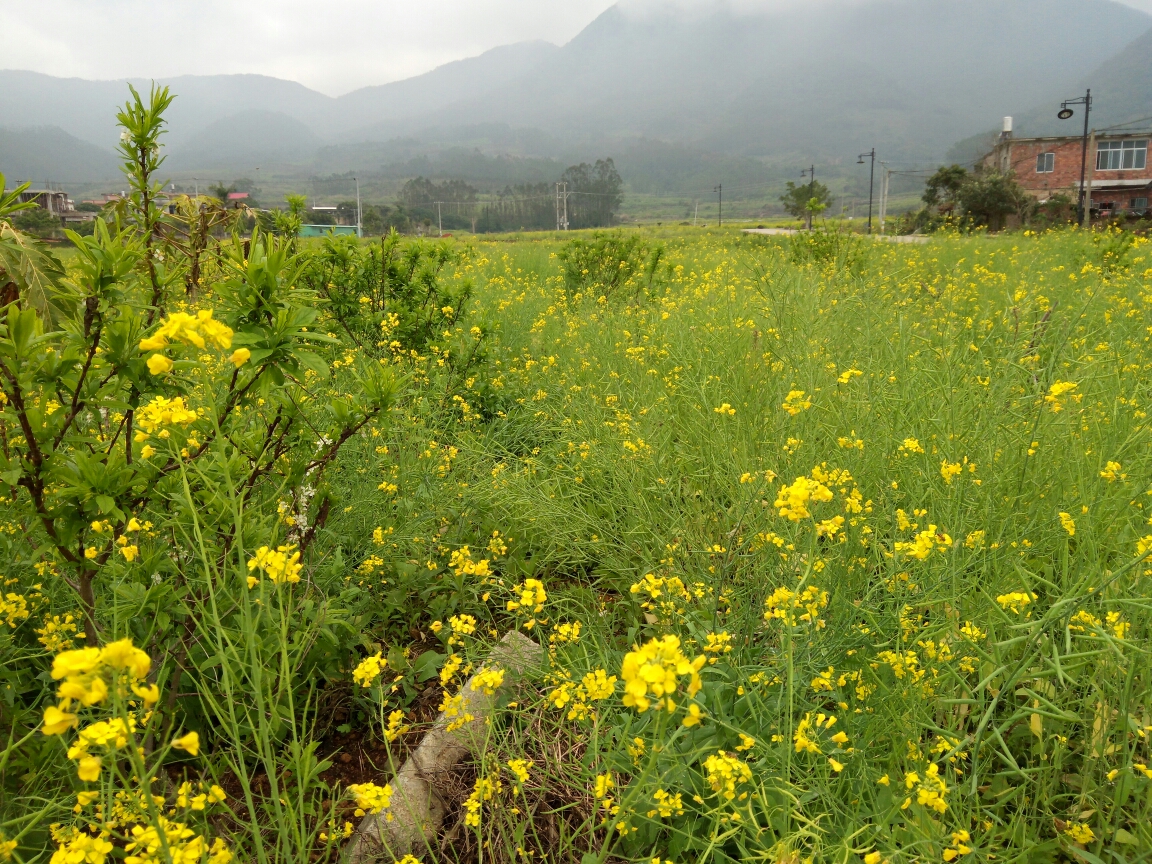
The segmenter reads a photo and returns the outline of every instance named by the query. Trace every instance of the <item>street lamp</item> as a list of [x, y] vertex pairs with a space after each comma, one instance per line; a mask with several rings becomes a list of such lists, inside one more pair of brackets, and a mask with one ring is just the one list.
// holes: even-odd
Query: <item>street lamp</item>
[[1084, 97], [1063, 101], [1057, 117], [1062, 120], [1067, 120], [1074, 116], [1074, 111], [1068, 106], [1075, 105], [1085, 105], [1085, 110], [1082, 143], [1082, 158], [1077, 216], [1079, 225], [1084, 225], [1088, 208], [1085, 203], [1090, 204], [1090, 196], [1085, 186], [1086, 180], [1086, 166], [1089, 130], [1089, 121], [1092, 103], [1091, 92], [1088, 88]]
[[871, 161], [870, 174], [869, 200], [868, 221], [868, 234], [872, 235], [872, 221], [873, 201], [874, 179], [874, 171], [876, 151], [873, 147], [870, 152], [859, 155], [857, 164], [864, 164], [865, 157], [869, 157]]

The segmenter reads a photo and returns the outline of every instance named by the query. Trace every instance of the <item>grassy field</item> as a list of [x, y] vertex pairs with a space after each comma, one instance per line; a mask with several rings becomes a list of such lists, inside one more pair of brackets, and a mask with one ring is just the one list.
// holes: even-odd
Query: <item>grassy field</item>
[[[1147, 522], [1143, 395], [1148, 361], [1143, 248], [1079, 234], [942, 240], [920, 250], [855, 247], [836, 260], [801, 262], [810, 252], [721, 233], [688, 241], [669, 233], [669, 277], [643, 301], [566, 297], [552, 261], [556, 246], [526, 240], [477, 246], [485, 284], [476, 312], [498, 333], [495, 382], [513, 398], [503, 417], [452, 437], [458, 451], [447, 496], [428, 502], [423, 523], [397, 510], [397, 536], [427, 536], [446, 523], [451, 547], [495, 529], [511, 539], [503, 574], [542, 577], [557, 600], [551, 617], [585, 624], [580, 646], [559, 649], [556, 688], [599, 668], [620, 676], [620, 654], [650, 639], [675, 635], [689, 658], [713, 645], [697, 701], [708, 719], [684, 728], [682, 704], [671, 717], [631, 711], [608, 699], [571, 734], [576, 766], [534, 754], [546, 776], [634, 775], [609, 822], [624, 827], [630, 853], [687, 859], [797, 854], [838, 861], [875, 849], [890, 860], [938, 859], [963, 848], [1011, 859], [1047, 860], [1092, 835], [1121, 855], [1152, 847], [1144, 822], [1149, 790], [1143, 773], [1148, 690], [1143, 570], [1131, 567]], [[721, 749], [751, 767], [734, 800], [712, 788], [706, 759]], [[635, 766], [619, 746], [634, 736], [664, 751]], [[686, 812], [649, 816], [658, 789], [680, 795]], [[600, 753], [579, 752], [597, 723], [599, 730]], [[421, 479], [400, 468], [400, 489], [420, 488]]]
[[[1131, 864], [1152, 857], [1152, 675], [1149, 657], [1150, 462], [1148, 433], [1152, 260], [1147, 241], [1105, 231], [934, 238], [924, 246], [898, 246], [845, 236], [751, 237], [726, 229], [642, 228], [626, 255], [575, 234], [591, 250], [583, 260], [555, 234], [449, 241], [443, 286], [468, 302], [453, 331], [469, 362], [449, 363], [449, 335], [420, 352], [391, 347], [383, 359], [405, 382], [392, 409], [350, 438], [324, 480], [330, 510], [297, 584], [235, 594], [250, 657], [234, 644], [191, 649], [200, 667], [148, 647], [149, 619], [185, 602], [126, 565], [103, 589], [105, 640], [131, 635], [181, 697], [161, 705], [204, 744], [164, 769], [169, 784], [205, 782], [228, 797], [199, 808], [161, 795], [159, 806], [206, 838], [186, 860], [226, 862], [214, 836], [240, 861], [333, 860], [362, 813], [389, 812], [389, 780], [439, 711], [460, 712], [465, 683], [508, 629], [519, 629], [548, 649], [545, 667], [498, 691], [503, 670], [486, 669], [499, 696], [482, 751], [438, 781], [448, 805], [442, 835], [411, 853], [421, 861], [853, 862], [996, 861]], [[50, 655], [69, 645], [34, 635], [77, 608], [66, 590], [44, 583], [27, 526], [13, 515], [8, 532], [13, 563], [0, 648], [39, 674], [8, 693], [0, 826], [20, 843], [0, 850], [25, 862], [84, 847], [77, 836], [108, 837], [107, 859], [121, 857], [128, 820], [108, 820], [130, 786], [112, 776], [79, 783], [60, 737], [19, 737], [51, 698]], [[231, 736], [216, 726], [223, 700], [250, 701], [225, 669], [278, 669], [256, 731]], [[340, 343], [324, 350], [350, 400], [359, 396], [338, 370], [370, 358], [388, 339], [358, 349], [325, 318]], [[221, 620], [194, 606], [170, 624], [192, 633]], [[270, 547], [287, 530], [275, 514], [259, 523]], [[12, 612], [25, 596], [32, 615]]]

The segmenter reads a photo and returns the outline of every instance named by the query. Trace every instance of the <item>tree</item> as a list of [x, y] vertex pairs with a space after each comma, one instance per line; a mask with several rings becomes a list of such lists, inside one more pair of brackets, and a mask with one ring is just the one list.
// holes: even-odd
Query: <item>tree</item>
[[61, 219], [43, 208], [36, 206], [16, 216], [12, 220], [13, 227], [27, 234], [41, 238], [55, 237], [62, 233], [62, 226]]
[[831, 204], [830, 190], [823, 184], [817, 181], [797, 186], [794, 182], [790, 181], [786, 184], [786, 193], [779, 198], [788, 213], [796, 218], [806, 220], [806, 224], [810, 228], [813, 213], [821, 212]]
[[976, 175], [963, 184], [957, 193], [957, 204], [961, 212], [977, 225], [986, 225], [994, 231], [1003, 227], [1005, 216], [1014, 213], [1021, 214], [1028, 203], [1028, 197], [1011, 172], [990, 171]]
[[569, 224], [572, 228], [605, 227], [614, 224], [616, 214], [623, 200], [623, 182], [611, 158], [596, 161], [594, 165], [583, 163], [567, 168], [560, 179], [567, 184]]
[[922, 198], [927, 207], [935, 207], [941, 211], [947, 211], [953, 209], [959, 193], [969, 179], [968, 171], [960, 165], [954, 165], [939, 168], [928, 180]]

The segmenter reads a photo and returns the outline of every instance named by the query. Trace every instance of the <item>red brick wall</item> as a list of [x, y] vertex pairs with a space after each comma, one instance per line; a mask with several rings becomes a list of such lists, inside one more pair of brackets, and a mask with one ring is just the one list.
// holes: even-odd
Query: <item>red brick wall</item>
[[[1053, 193], [1062, 192], [1076, 196], [1079, 185], [1081, 166], [1081, 139], [1060, 139], [1041, 141], [1023, 139], [1008, 142], [1008, 168], [1014, 171], [1018, 181], [1026, 190], [1042, 199]], [[1142, 170], [1095, 170], [1096, 153], [1094, 144], [1090, 143], [1087, 161], [1087, 172], [1093, 183], [1093, 198], [1098, 199], [1123, 201], [1126, 207], [1128, 190], [1120, 192], [1103, 192], [1097, 187], [1112, 180], [1145, 180], [1152, 184], [1152, 153], [1149, 154], [1148, 167]], [[1053, 172], [1036, 173], [1037, 155], [1048, 152], [1055, 153]], [[989, 166], [997, 166], [1004, 151], [998, 148], [984, 163]], [[1146, 194], [1133, 188], [1132, 195]]]

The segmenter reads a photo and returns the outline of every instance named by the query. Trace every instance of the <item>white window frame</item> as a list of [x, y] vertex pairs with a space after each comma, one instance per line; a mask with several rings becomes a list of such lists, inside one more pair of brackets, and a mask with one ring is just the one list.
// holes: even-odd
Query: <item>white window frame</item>
[[1049, 151], [1047, 152], [1039, 153], [1037, 157], [1036, 169], [1036, 173], [1054, 173], [1055, 151]]
[[1147, 156], [1148, 140], [1127, 139], [1112, 141], [1102, 141], [1097, 144], [1096, 170], [1101, 171], [1126, 170], [1144, 170], [1147, 166]]

